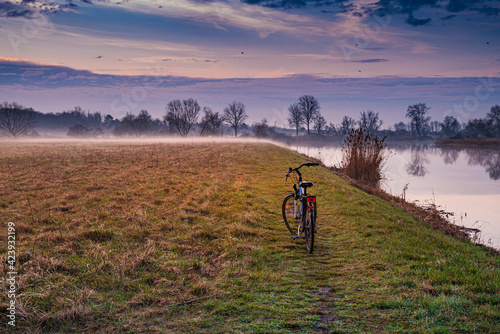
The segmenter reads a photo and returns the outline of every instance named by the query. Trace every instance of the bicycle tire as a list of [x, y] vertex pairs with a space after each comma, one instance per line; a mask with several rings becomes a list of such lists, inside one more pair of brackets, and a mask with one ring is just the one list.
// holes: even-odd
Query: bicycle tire
[[308, 211], [306, 215], [305, 222], [305, 236], [306, 248], [309, 253], [313, 253], [314, 243], [315, 219], [315, 213], [314, 206], [310, 204], [308, 204]]
[[[296, 218], [295, 216], [294, 218], [294, 195], [293, 193], [285, 197], [285, 198], [282, 205], [282, 213], [284, 222], [286, 226], [292, 235], [297, 235], [297, 231], [291, 227], [291, 223], [293, 225], [298, 225], [300, 217]], [[300, 208], [299, 206], [299, 210], [300, 212]]]

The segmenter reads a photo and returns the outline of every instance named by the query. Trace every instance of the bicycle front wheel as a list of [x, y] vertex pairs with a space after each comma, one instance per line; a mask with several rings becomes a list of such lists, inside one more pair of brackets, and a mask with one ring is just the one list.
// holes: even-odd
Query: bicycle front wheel
[[313, 252], [314, 243], [315, 223], [315, 213], [314, 206], [310, 204], [308, 204], [308, 210], [305, 218], [305, 234], [306, 248], [309, 253]]
[[294, 194], [289, 194], [284, 200], [282, 205], [282, 209], [283, 219], [286, 226], [292, 235], [297, 235], [297, 231], [292, 228], [292, 226], [298, 226], [300, 223], [300, 202], [295, 203]]

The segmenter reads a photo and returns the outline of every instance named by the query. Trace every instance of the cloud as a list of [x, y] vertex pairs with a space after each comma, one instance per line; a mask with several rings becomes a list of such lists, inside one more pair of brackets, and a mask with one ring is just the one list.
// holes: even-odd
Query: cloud
[[413, 14], [410, 14], [405, 22], [413, 26], [420, 26], [428, 24], [431, 20], [431, 18], [423, 19], [418, 19], [413, 16]]
[[13, 18], [17, 18], [21, 17], [29, 19], [32, 19], [36, 17], [41, 14], [57, 13], [69, 9], [78, 7], [70, 1], [65, 4], [59, 5], [52, 2], [40, 0], [13, 0], [11, 1], [0, 1], [0, 17]]
[[44, 70], [42, 69], [40, 70], [28, 70], [24, 72], [20, 75], [24, 80], [24, 78], [35, 77], [42, 76], [44, 74]]
[[61, 72], [56, 74], [48, 76], [46, 77], [51, 80], [56, 80], [66, 78], [68, 76], [67, 72]]
[[388, 59], [380, 59], [376, 58], [378, 59], [367, 59], [357, 60], [353, 60], [350, 62], [359, 63], [374, 63], [387, 62], [390, 60]]
[[14, 18], [19, 17], [25, 17], [30, 18], [34, 15], [34, 11], [24, 6], [12, 3], [8, 1], [4, 1], [6, 2], [0, 2], [0, 17]]
[[[80, 104], [84, 109], [97, 110], [111, 114], [115, 117], [123, 117], [126, 112], [138, 113], [142, 109], [147, 109], [155, 118], [164, 115], [166, 102], [173, 99], [196, 98], [201, 105], [209, 106], [216, 110], [221, 110], [230, 102], [234, 100], [242, 101], [247, 107], [252, 122], [266, 117], [270, 123], [286, 124], [287, 107], [303, 94], [311, 94], [320, 101], [326, 120], [336, 123], [340, 122], [343, 115], [358, 117], [360, 111], [369, 109], [380, 113], [387, 125], [404, 119], [404, 113], [408, 105], [420, 102], [426, 102], [435, 114], [432, 118], [441, 122], [445, 110], [452, 109], [454, 104], [463, 103], [464, 99], [474, 93], [480, 78], [428, 78], [422, 77], [410, 78], [392, 77], [360, 78], [333, 78], [322, 75], [291, 75], [278, 78], [230, 79], [190, 78], [178, 76], [144, 76], [102, 75], [61, 66], [39, 64], [23, 61], [11, 61], [0, 58], [0, 73], [16, 74], [12, 76], [0, 76], [0, 89], [8, 99], [44, 112], [59, 112]], [[500, 90], [491, 93], [491, 99], [482, 101], [477, 111], [486, 113], [491, 106], [491, 101], [500, 99]], [[21, 73], [30, 73], [28, 77], [22, 78]], [[500, 78], [491, 78], [495, 84]], [[469, 116], [477, 117], [477, 113]]]
[[488, 6], [484, 6], [475, 8], [477, 7], [471, 8], [482, 14], [484, 14], [490, 16], [498, 16], [500, 13], [500, 9], [498, 8]]
[[447, 21], [445, 20], [449, 20], [457, 16], [458, 15], [451, 14], [453, 15], [448, 15], [444, 17], [443, 17], [439, 20]]
[[[235, 1], [201, 1], [187, 0], [169, 1], [162, 4], [161, 8], [151, 2], [144, 0], [140, 0], [132, 2], [119, 3], [124, 8], [130, 11], [181, 19], [190, 21], [208, 23], [224, 31], [228, 27], [235, 27], [259, 32], [260, 38], [265, 38], [274, 33], [283, 33], [295, 36], [307, 36], [311, 35], [330, 36], [329, 26], [331, 26], [331, 21], [296, 13], [282, 11], [266, 2], [260, 2], [256, 5]], [[116, 3], [102, 2], [106, 6], [116, 6]]]

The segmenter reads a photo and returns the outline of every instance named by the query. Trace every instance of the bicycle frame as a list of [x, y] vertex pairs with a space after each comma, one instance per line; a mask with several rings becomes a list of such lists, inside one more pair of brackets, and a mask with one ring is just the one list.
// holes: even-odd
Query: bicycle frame
[[[292, 170], [291, 166], [286, 174], [286, 179], [292, 176], [293, 184], [293, 191], [287, 196], [285, 198], [282, 205], [282, 212], [284, 221], [287, 228], [292, 234], [292, 238], [304, 238], [306, 241], [307, 252], [312, 253], [314, 246], [314, 235], [316, 232], [316, 220], [317, 216], [316, 203], [316, 196], [310, 195], [307, 193], [307, 189], [313, 186], [313, 182], [303, 182], [301, 172], [298, 170], [304, 166], [318, 166], [318, 163], [306, 163]], [[298, 223], [299, 218], [300, 220], [296, 234], [290, 223]], [[293, 204], [293, 211], [291, 207]]]
[[[304, 166], [317, 166], [317, 163], [308, 163], [300, 166], [300, 167], [293, 169], [290, 168], [287, 174], [287, 178], [289, 177], [291, 172], [296, 172], [298, 176], [298, 190], [296, 185], [294, 182], [293, 187], [295, 196], [294, 197], [294, 218], [298, 219], [299, 218], [303, 218], [305, 216], [303, 200], [307, 197], [307, 191], [303, 188], [299, 186], [303, 183], [302, 176], [299, 169]], [[298, 202], [300, 199], [300, 217], [298, 214]], [[300, 225], [299, 228], [300, 230]]]

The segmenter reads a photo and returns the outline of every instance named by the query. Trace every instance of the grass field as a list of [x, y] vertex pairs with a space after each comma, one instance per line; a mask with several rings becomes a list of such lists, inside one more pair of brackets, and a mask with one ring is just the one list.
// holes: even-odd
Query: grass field
[[432, 229], [391, 204], [352, 187], [323, 166], [304, 170], [305, 179], [315, 182], [311, 192], [318, 197], [318, 237], [313, 255], [306, 253], [303, 240], [292, 241], [281, 219], [281, 202], [290, 188], [284, 177], [287, 168], [307, 161], [303, 156], [267, 143], [127, 143], [123, 142], [65, 143], [42, 143], [0, 142], [0, 249], [4, 279], [9, 271], [7, 260], [7, 224], [14, 221], [16, 237], [16, 328], [7, 325], [7, 286], [5, 282], [1, 297], [0, 331], [23, 333], [317, 333], [500, 333], [500, 257], [482, 248]]

